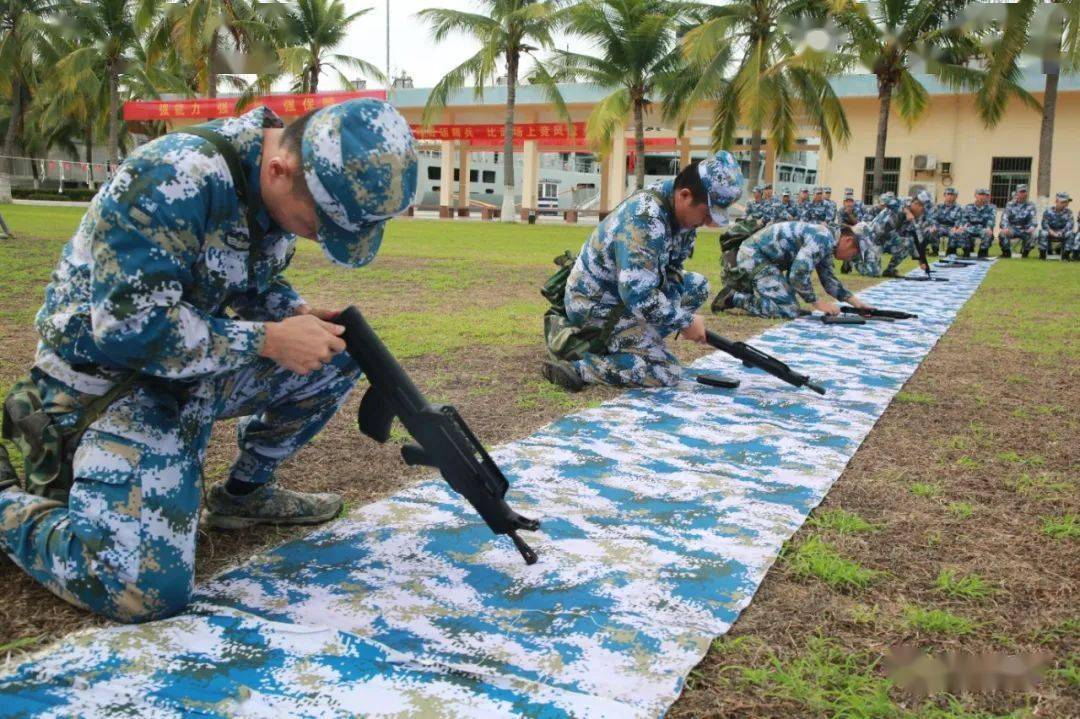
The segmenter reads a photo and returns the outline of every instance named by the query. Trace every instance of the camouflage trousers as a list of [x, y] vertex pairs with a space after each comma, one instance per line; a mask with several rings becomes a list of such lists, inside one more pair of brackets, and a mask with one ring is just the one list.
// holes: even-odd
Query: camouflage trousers
[[[626, 315], [617, 324], [608, 343], [608, 352], [604, 354], [588, 353], [580, 360], [573, 363], [579, 375], [587, 384], [602, 384], [625, 387], [675, 386], [681, 378], [681, 368], [675, 356], [667, 349], [665, 341], [676, 329], [646, 324], [627, 310]], [[670, 301], [695, 313], [709, 298], [709, 284], [707, 278], [698, 273], [687, 272], [680, 283], [667, 282], [662, 290]]]
[[1014, 240], [1020, 240], [1020, 252], [1024, 253], [1028, 253], [1035, 247], [1036, 241], [1035, 228], [1024, 229], [1006, 228], [1000, 231], [998, 236], [999, 246], [1003, 253], [1007, 252], [1011, 253]]
[[977, 241], [979, 250], [989, 250], [993, 243], [994, 238], [994, 234], [993, 230], [985, 227], [962, 225], [958, 234], [950, 238], [950, 251], [953, 250], [954, 242], [956, 247], [965, 249], [969, 252], [973, 252]]
[[[275, 469], [319, 432], [341, 406], [362, 373], [345, 352], [319, 370], [302, 377], [263, 359], [242, 370], [193, 383], [141, 382], [114, 403], [86, 431], [74, 454], [74, 482], [67, 505], [11, 488], [0, 493], [0, 548], [25, 571], [64, 600], [120, 622], [141, 622], [177, 613], [187, 605], [194, 586], [194, 563], [202, 484], [202, 466], [215, 419], [242, 416], [238, 429], [239, 452], [230, 476], [254, 483], [272, 482]], [[77, 392], [36, 370], [34, 374], [48, 412], [72, 408]], [[74, 411], [56, 418], [61, 424], [75, 423]]]
[[753, 292], [737, 292], [732, 295], [732, 305], [753, 315], [763, 317], [794, 318], [798, 316], [799, 304], [796, 294], [784, 272], [778, 267], [769, 262], [754, 269]]
[[1067, 234], [1061, 237], [1051, 238], [1048, 230], [1043, 229], [1038, 232], [1038, 249], [1049, 254], [1053, 254], [1053, 245], [1058, 244], [1062, 251], [1068, 250], [1076, 241], [1077, 233]]
[[[1080, 232], [1075, 232], [1069, 235], [1064, 245], [1064, 251], [1074, 253], [1080, 253]], [[1080, 258], [1073, 258], [1076, 259], [1080, 259]]]
[[928, 245], [928, 249], [931, 248], [936, 252], [940, 250], [948, 251], [949, 248], [950, 236], [952, 228], [944, 225], [939, 225], [931, 224], [924, 229], [923, 233]]

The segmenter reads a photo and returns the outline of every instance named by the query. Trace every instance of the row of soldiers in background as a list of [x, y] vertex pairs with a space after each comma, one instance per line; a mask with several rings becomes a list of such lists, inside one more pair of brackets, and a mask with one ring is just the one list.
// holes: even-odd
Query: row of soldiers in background
[[[990, 201], [990, 192], [984, 188], [976, 190], [974, 203], [958, 205], [956, 188], [946, 188], [943, 202], [935, 204], [928, 197], [921, 215], [914, 223], [900, 223], [901, 234], [914, 241], [917, 224], [921, 230], [928, 254], [937, 255], [941, 251], [966, 257], [977, 251], [978, 257], [987, 257], [993, 243], [995, 224], [999, 224], [998, 241], [1003, 258], [1011, 258], [1014, 241], [1018, 242], [1021, 256], [1026, 258], [1037, 244], [1040, 258], [1044, 259], [1056, 249], [1064, 260], [1080, 260], [1080, 233], [1069, 205], [1072, 199], [1067, 192], [1057, 193], [1054, 206], [1047, 209], [1038, 222], [1036, 205], [1028, 199], [1028, 186], [1020, 185], [997, 221], [997, 209]], [[800, 193], [799, 202], [792, 202], [787, 191], [775, 200], [771, 184], [755, 186], [753, 198], [746, 206], [746, 216], [756, 221], [759, 228], [775, 223], [795, 220], [828, 224], [835, 229], [842, 225], [853, 226], [863, 222], [874, 223], [896, 198], [893, 193], [884, 193], [876, 206], [867, 206], [856, 199], [852, 188], [846, 188], [842, 205], [838, 207], [831, 199], [831, 187], [813, 187], [813, 200], [805, 187]], [[900, 203], [905, 208], [910, 207], [912, 199]]]

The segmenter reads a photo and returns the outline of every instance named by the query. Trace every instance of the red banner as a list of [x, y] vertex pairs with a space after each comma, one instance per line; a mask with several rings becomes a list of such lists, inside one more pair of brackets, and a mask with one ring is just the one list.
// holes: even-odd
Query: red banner
[[266, 105], [277, 114], [283, 116], [294, 116], [301, 115], [311, 110], [335, 104], [349, 99], [364, 98], [386, 99], [386, 90], [364, 90], [327, 93], [307, 94], [269, 95], [255, 98], [238, 111], [235, 98], [203, 98], [163, 101], [129, 101], [124, 104], [123, 115], [125, 121], [176, 120], [200, 120], [240, 115], [246, 110], [257, 106]]
[[[502, 147], [504, 140], [504, 124], [436, 125], [426, 128], [419, 125], [412, 125], [413, 134], [418, 140], [453, 141], [467, 141], [470, 145], [489, 147]], [[584, 145], [585, 123], [575, 123], [569, 127], [565, 123], [554, 122], [550, 123], [528, 123], [516, 124], [514, 128], [514, 144], [521, 144], [528, 140], [536, 140], [539, 144], [552, 145]]]

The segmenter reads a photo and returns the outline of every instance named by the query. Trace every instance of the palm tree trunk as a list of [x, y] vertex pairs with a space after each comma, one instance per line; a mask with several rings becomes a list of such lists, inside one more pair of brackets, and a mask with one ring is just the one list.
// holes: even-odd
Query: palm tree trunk
[[85, 160], [87, 164], [87, 187], [93, 190], [95, 185], [93, 178], [91, 166], [93, 161], [93, 122], [88, 122], [85, 128], [84, 134], [85, 150]]
[[107, 156], [111, 173], [115, 171], [118, 164], [118, 132], [119, 128], [118, 115], [119, 108], [118, 95], [118, 72], [115, 66], [111, 66], [107, 69], [109, 89]]
[[207, 98], [217, 98], [217, 73], [215, 65], [215, 58], [217, 51], [219, 39], [219, 31], [215, 30], [212, 35], [207, 54]]
[[507, 97], [504, 127], [504, 191], [502, 204], [501, 217], [502, 222], [515, 222], [514, 187], [515, 183], [514, 172], [514, 134], [516, 91], [519, 57], [517, 50], [507, 51]]
[[760, 151], [762, 143], [762, 129], [756, 128], [752, 131], [751, 140], [751, 151], [749, 169], [749, 176], [747, 179], [748, 186], [751, 187], [759, 182], [760, 168]]
[[11, 80], [12, 92], [12, 101], [10, 118], [5, 135], [3, 149], [4, 156], [2, 169], [5, 174], [12, 174], [14, 169], [14, 162], [12, 158], [17, 154], [17, 146], [22, 110], [22, 84], [20, 78], [16, 73]]
[[1048, 73], [1045, 80], [1042, 117], [1039, 144], [1039, 155], [1037, 173], [1037, 189], [1038, 201], [1041, 206], [1049, 204], [1049, 199], [1051, 195], [1051, 171], [1053, 139], [1056, 113], [1056, 106], [1059, 78], [1059, 72]]
[[872, 194], [875, 199], [881, 194], [883, 186], [883, 176], [891, 99], [893, 87], [891, 83], [879, 77], [879, 115], [873, 177]]
[[310, 75], [309, 88], [308, 92], [313, 93], [318, 93], [319, 75], [319, 71], [317, 66], [313, 66], [310, 71]]
[[636, 93], [634, 99], [635, 146], [636, 155], [635, 170], [635, 181], [636, 189], [643, 189], [645, 177], [645, 147], [644, 124], [644, 108], [645, 100], [641, 93]]

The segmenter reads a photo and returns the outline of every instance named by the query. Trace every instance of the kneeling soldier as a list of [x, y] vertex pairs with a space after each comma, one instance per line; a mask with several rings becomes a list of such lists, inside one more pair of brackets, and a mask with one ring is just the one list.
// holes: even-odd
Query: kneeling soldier
[[[926, 207], [932, 202], [928, 191], [922, 190], [904, 204], [890, 191], [880, 197], [881, 209], [872, 221], [860, 226], [857, 231], [861, 238], [866, 237], [877, 251], [864, 253], [861, 259], [852, 263], [861, 275], [874, 277], [878, 276], [897, 277], [899, 264], [909, 257], [918, 257], [915, 245], [925, 219]], [[883, 272], [880, 263], [882, 254], [890, 254], [890, 262]]]
[[740, 197], [743, 178], [738, 163], [729, 152], [718, 152], [714, 157], [689, 165], [676, 177], [632, 194], [603, 220], [585, 243], [567, 279], [565, 293], [566, 317], [571, 327], [602, 336], [592, 346], [603, 346], [603, 352], [590, 351], [571, 361], [549, 342], [549, 352], [554, 358], [543, 365], [544, 378], [573, 392], [590, 383], [623, 386], [669, 386], [677, 384], [681, 375], [680, 364], [664, 344], [667, 336], [678, 333], [686, 340], [705, 342], [705, 321], [694, 313], [708, 299], [709, 285], [704, 275], [684, 271], [683, 265], [693, 251], [697, 228], [710, 223], [726, 224], [724, 209]]
[[1014, 201], [1008, 203], [1001, 217], [1000, 224], [999, 243], [1003, 257], [1007, 258], [1011, 257], [1012, 239], [1021, 239], [1021, 257], [1026, 258], [1035, 244], [1036, 220], [1036, 205], [1028, 200], [1028, 185], [1021, 184], [1016, 187], [1016, 196]]
[[736, 269], [714, 303], [714, 308], [721, 311], [736, 308], [761, 317], [796, 318], [800, 313], [798, 297], [825, 314], [838, 314], [840, 310], [835, 303], [818, 299], [812, 285], [812, 273], [816, 270], [824, 290], [834, 298], [860, 308], [868, 307], [844, 287], [833, 271], [833, 260], [850, 261], [862, 252], [872, 251], [849, 226], [840, 227], [835, 233], [818, 224], [795, 221], [774, 224], [747, 239], [739, 249]]
[[1041, 227], [1038, 237], [1039, 258], [1046, 260], [1048, 253], [1053, 254], [1053, 242], [1060, 243], [1063, 256], [1074, 235], [1074, 220], [1072, 210], [1068, 207], [1072, 197], [1066, 192], [1058, 192], [1056, 196], [1055, 206], [1045, 210], [1041, 219]]
[[308, 114], [287, 128], [268, 108], [160, 137], [134, 150], [97, 194], [57, 265], [36, 322], [40, 340], [31, 374], [16, 385], [5, 405], [5, 435], [27, 450], [27, 492], [13, 485], [0, 491], [0, 547], [24, 570], [64, 600], [118, 621], [139, 622], [174, 614], [185, 608], [193, 589], [203, 464], [213, 425], [220, 418], [239, 417], [239, 453], [226, 482], [210, 488], [207, 498], [208, 524], [228, 528], [260, 524], [312, 524], [332, 519], [343, 506], [338, 495], [294, 492], [274, 483], [275, 470], [319, 432], [341, 405], [362, 373], [347, 354], [333, 313], [310, 308], [282, 276], [293, 255], [297, 235], [315, 238], [331, 261], [355, 268], [370, 262], [379, 248], [386, 219], [408, 208], [417, 183], [417, 159], [409, 124], [388, 103], [355, 99]]

